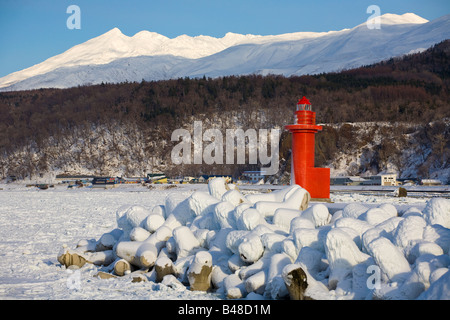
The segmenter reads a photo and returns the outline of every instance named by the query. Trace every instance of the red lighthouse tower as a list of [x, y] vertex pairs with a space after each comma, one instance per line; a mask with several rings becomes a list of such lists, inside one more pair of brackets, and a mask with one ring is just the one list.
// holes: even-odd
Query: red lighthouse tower
[[297, 102], [296, 119], [296, 123], [284, 127], [292, 133], [292, 161], [291, 165], [293, 174], [292, 181], [304, 188], [310, 193], [311, 198], [322, 199], [329, 199], [330, 195], [330, 168], [314, 168], [315, 142], [315, 134], [322, 130], [322, 126], [316, 125], [315, 114], [311, 109], [311, 104], [305, 96]]

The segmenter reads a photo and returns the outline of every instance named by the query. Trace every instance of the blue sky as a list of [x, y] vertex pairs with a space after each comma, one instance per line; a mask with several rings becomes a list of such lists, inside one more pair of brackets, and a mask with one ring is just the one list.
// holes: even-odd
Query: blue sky
[[[77, 44], [81, 43], [117, 27], [126, 35], [131, 36], [140, 31], [145, 30], [156, 32], [171, 38], [184, 34], [192, 36], [203, 35], [222, 37], [228, 32], [265, 35], [304, 31], [327, 31], [353, 27], [366, 21], [370, 14], [366, 13], [367, 7], [371, 5], [379, 5], [382, 14], [387, 13], [401, 14], [412, 12], [426, 19], [431, 20], [450, 13], [450, 0], [322, 0], [219, 0], [98, 0], [0, 0], [0, 77], [31, 66], [62, 52]], [[81, 29], [67, 29], [66, 22], [71, 15], [65, 12], [70, 5], [77, 5], [81, 11]]]

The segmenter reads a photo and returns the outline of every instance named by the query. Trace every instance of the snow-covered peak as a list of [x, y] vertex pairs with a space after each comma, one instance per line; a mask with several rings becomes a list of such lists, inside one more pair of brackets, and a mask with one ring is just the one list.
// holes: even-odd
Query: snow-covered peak
[[[389, 13], [387, 13], [382, 15], [379, 17], [381, 25], [392, 25], [413, 24], [421, 24], [429, 22], [429, 21], [413, 13], [406, 13], [402, 15], [393, 14]], [[368, 21], [368, 22], [372, 21], [378, 18], [373, 18]]]
[[168, 40], [169, 38], [155, 32], [147, 31], [146, 29], [135, 34], [132, 38], [132, 39], [140, 41], [153, 41], [157, 40], [162, 41]]
[[104, 37], [106, 36], [111, 37], [124, 36], [124, 35], [119, 28], [116, 27], [107, 32], [102, 35]]

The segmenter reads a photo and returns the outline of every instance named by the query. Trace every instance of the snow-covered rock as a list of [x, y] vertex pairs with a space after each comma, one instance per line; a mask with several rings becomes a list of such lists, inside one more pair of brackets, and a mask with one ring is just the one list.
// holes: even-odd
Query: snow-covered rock
[[[165, 221], [164, 216], [156, 213], [155, 214], [153, 210], [152, 213], [149, 215], [147, 217], [143, 222], [143, 228], [145, 228], [148, 232], [152, 233], [156, 231], [159, 227], [163, 225]], [[156, 208], [160, 208], [159, 206]]]
[[351, 274], [353, 267], [369, 258], [369, 256], [361, 252], [351, 237], [344, 231], [338, 228], [334, 228], [327, 233], [325, 245], [326, 256], [329, 262], [331, 272], [328, 283], [329, 283], [329, 287], [335, 289], [337, 286], [339, 281], [342, 281]]
[[423, 233], [426, 226], [426, 222], [423, 218], [415, 216], [411, 216], [399, 222], [397, 227], [393, 236], [393, 243], [399, 247], [405, 248], [409, 245], [411, 241], [415, 241], [423, 239]]
[[225, 193], [230, 190], [229, 186], [224, 178], [217, 178], [210, 180], [208, 183], [209, 194], [219, 200], [221, 200]]
[[308, 207], [309, 202], [311, 198], [308, 191], [298, 186], [291, 189], [285, 195], [282, 201], [259, 201], [254, 204], [254, 208], [260, 212], [266, 217], [272, 217], [277, 209], [282, 208], [304, 210]]
[[401, 249], [397, 247], [390, 241], [386, 238], [380, 237], [367, 244], [366, 249], [367, 247], [368, 252], [374, 259], [376, 263], [381, 269], [382, 272], [393, 282], [402, 282], [410, 274], [411, 268], [408, 262], [403, 254]]
[[141, 225], [147, 217], [147, 216], [151, 214], [150, 210], [147, 209], [141, 206], [135, 205], [131, 205], [133, 206], [128, 206], [120, 208], [116, 211], [116, 218], [118, 227], [122, 229], [125, 233], [129, 233], [132, 229], [136, 227], [140, 227]]
[[[103, 266], [118, 276], [151, 270], [146, 278], [165, 284], [174, 290], [189, 286], [191, 290], [213, 290], [232, 300], [255, 296], [273, 299], [299, 298], [306, 299], [430, 299], [446, 297], [450, 260], [449, 249], [450, 229], [442, 225], [446, 212], [445, 202], [430, 200], [422, 213], [412, 209], [399, 217], [396, 207], [388, 204], [368, 207], [362, 204], [346, 206], [332, 218], [325, 204], [314, 204], [304, 209], [290, 207], [291, 196], [305, 195], [304, 190], [296, 185], [271, 193], [243, 196], [237, 189], [227, 188], [223, 180], [211, 180], [208, 192], [195, 191], [183, 199], [170, 195], [165, 198], [164, 205], [154, 207], [157, 211], [138, 206], [123, 206], [116, 211], [117, 228], [102, 235], [98, 241], [94, 239], [80, 241], [75, 249], [64, 248], [58, 255], [58, 261], [67, 267], [81, 267], [87, 263]], [[274, 214], [261, 211], [259, 204], [271, 204]], [[295, 207], [301, 202], [297, 197]]]
[[447, 268], [447, 272], [439, 276], [438, 280], [434, 281], [428, 289], [422, 293], [418, 298], [420, 300], [450, 300], [450, 272]]
[[319, 227], [322, 226], [329, 224], [331, 220], [331, 216], [329, 212], [327, 207], [323, 204], [316, 204], [311, 206], [305, 210], [301, 213], [301, 217], [311, 220], [311, 222], [313, 222], [315, 227]]
[[423, 211], [423, 215], [428, 224], [432, 225], [433, 224], [439, 224], [444, 227], [450, 229], [450, 200], [442, 198], [432, 198], [427, 204]]
[[435, 224], [433, 225], [429, 225], [425, 227], [423, 234], [423, 239], [427, 241], [433, 242], [437, 244], [443, 249], [444, 253], [449, 253], [450, 251], [450, 229], [444, 227], [439, 224]]

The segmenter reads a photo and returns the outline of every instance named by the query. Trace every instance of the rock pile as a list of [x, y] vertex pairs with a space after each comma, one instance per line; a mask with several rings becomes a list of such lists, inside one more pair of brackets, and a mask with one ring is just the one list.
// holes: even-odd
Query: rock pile
[[192, 290], [220, 292], [229, 299], [249, 298], [290, 299], [413, 299], [426, 294], [431, 285], [440, 286], [449, 275], [450, 219], [450, 200], [436, 198], [430, 201], [423, 212], [412, 208], [399, 217], [395, 207], [386, 203], [374, 209], [358, 204], [350, 204], [332, 216], [324, 204], [310, 205], [310, 195], [305, 189], [295, 185], [269, 193], [245, 195], [220, 177], [209, 182], [209, 192], [196, 191], [181, 202], [169, 194], [163, 205], [159, 205], [150, 210], [137, 205], [119, 208], [116, 213], [117, 228], [103, 235], [97, 240], [83, 240], [73, 249], [64, 247], [58, 255], [58, 261], [68, 268], [82, 267], [86, 263], [103, 266], [99, 276], [103, 278], [132, 275], [135, 281], [150, 280], [174, 286], [184, 286]]

